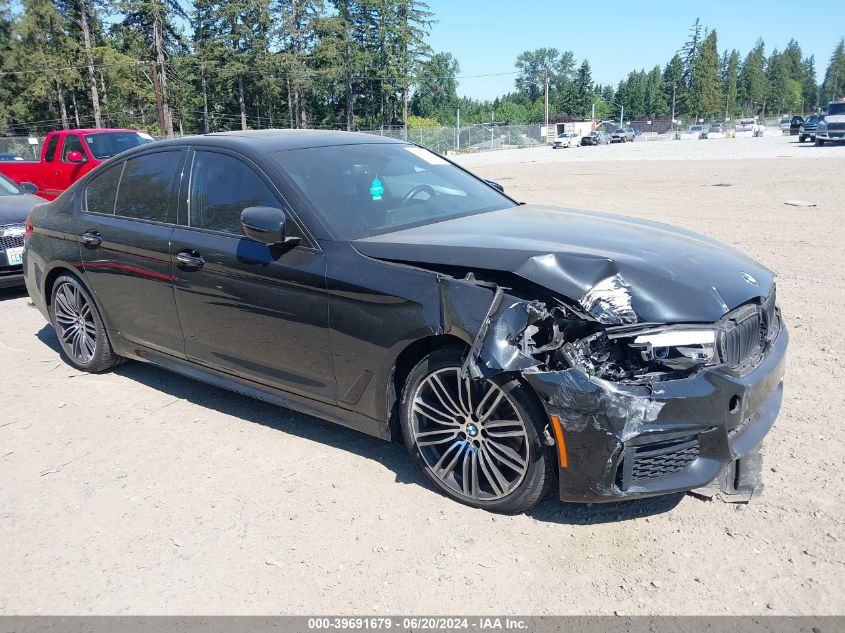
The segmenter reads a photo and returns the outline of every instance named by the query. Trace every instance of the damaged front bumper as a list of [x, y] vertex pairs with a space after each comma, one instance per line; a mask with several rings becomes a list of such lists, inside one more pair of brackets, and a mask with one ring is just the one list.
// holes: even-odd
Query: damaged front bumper
[[557, 416], [562, 427], [565, 446], [555, 447], [566, 454], [559, 472], [560, 500], [576, 502], [605, 502], [693, 490], [720, 491], [732, 500], [746, 501], [761, 491], [759, 445], [774, 423], [781, 406], [788, 332], [784, 325], [756, 367], [742, 377], [720, 366], [707, 367], [692, 377], [644, 385], [628, 385], [591, 377], [576, 367], [559, 371], [526, 370], [522, 375], [538, 394], [549, 417]]

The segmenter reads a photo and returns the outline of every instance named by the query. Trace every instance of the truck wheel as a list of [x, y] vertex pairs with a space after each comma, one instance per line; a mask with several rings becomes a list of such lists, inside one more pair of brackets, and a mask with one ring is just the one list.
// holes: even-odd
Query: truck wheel
[[799, 136], [799, 143], [801, 143], [805, 142], [806, 138], [805, 136]]
[[823, 146], [825, 141], [823, 139], [816, 137], [815, 141], [815, 145], [818, 146]]

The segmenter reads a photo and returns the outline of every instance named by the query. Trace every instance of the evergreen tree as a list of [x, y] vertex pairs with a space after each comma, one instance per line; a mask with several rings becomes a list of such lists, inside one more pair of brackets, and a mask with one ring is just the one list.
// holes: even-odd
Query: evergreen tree
[[724, 111], [726, 120], [730, 118], [735, 114], [737, 106], [738, 86], [739, 52], [735, 49], [729, 53], [725, 51], [723, 56], [722, 69], [722, 90], [725, 107]]
[[845, 97], [845, 37], [839, 42], [831, 56], [822, 85], [822, 101], [821, 106], [824, 107], [829, 101]]
[[743, 113], [751, 115], [756, 114], [765, 108], [765, 101], [769, 93], [769, 89], [765, 69], [765, 45], [762, 39], [758, 39], [753, 49], [748, 53], [741, 67], [739, 85], [739, 94], [743, 104]]

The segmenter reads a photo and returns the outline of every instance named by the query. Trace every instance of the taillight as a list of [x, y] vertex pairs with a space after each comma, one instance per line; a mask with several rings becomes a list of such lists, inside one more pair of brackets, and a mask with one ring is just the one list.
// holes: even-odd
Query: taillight
[[25, 222], [25, 229], [24, 238], [26, 242], [29, 239], [33, 233], [33, 226], [32, 222], [31, 217], [28, 216]]

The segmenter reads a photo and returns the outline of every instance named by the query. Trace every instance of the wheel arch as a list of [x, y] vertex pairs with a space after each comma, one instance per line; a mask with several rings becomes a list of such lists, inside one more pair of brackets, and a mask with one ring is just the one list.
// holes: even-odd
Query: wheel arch
[[63, 275], [69, 275], [73, 277], [85, 287], [91, 297], [107, 331], [111, 333], [114, 331], [108, 315], [101, 304], [98, 297], [85, 278], [84, 274], [75, 266], [65, 263], [58, 263], [51, 268], [44, 277], [43, 287], [44, 303], [49, 313], [51, 306], [53, 288], [58, 278]]
[[437, 349], [448, 347], [454, 347], [468, 350], [470, 346], [462, 339], [450, 334], [438, 334], [417, 339], [406, 346], [398, 355], [389, 373], [385, 392], [386, 396], [386, 410], [388, 414], [388, 423], [391, 436], [394, 441], [400, 439], [401, 435], [399, 427], [399, 404], [408, 376], [412, 370], [423, 358]]

